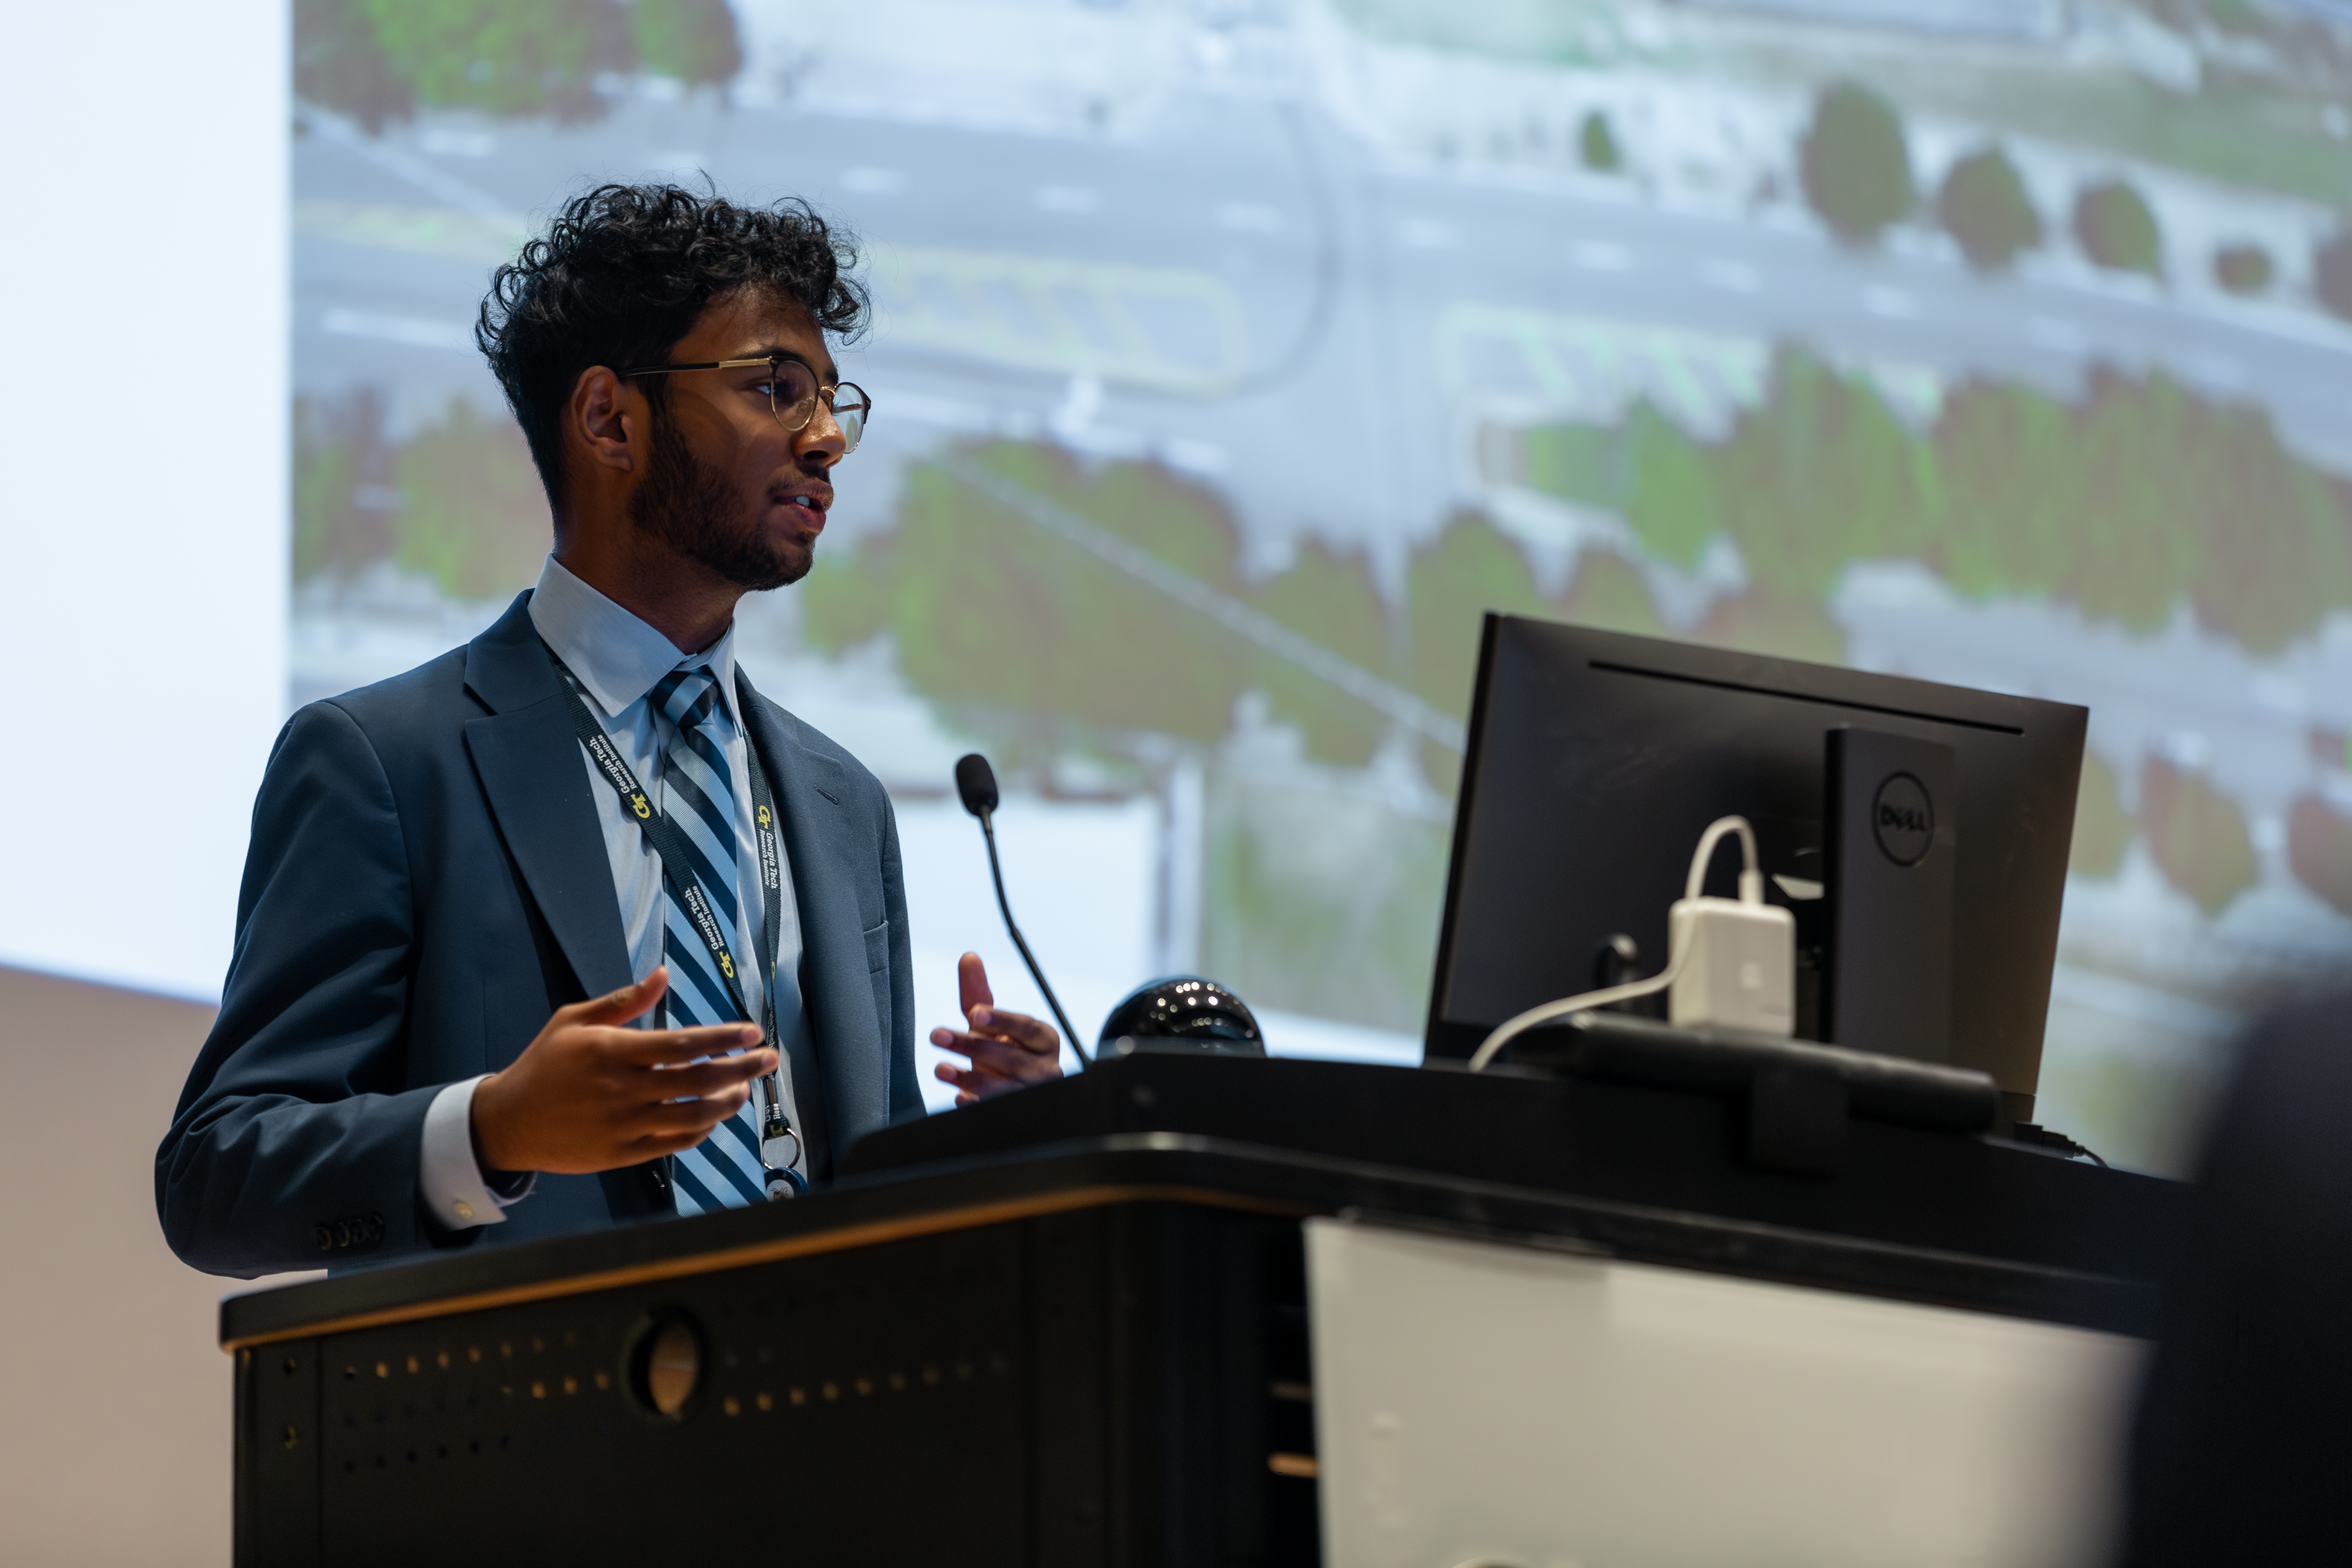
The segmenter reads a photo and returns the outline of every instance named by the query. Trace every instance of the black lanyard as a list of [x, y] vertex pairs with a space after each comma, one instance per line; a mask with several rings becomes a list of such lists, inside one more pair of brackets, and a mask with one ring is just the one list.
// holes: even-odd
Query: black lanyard
[[[598, 770], [619, 795], [625, 816], [635, 822], [656, 852], [673, 895], [707, 946], [740, 1017], [748, 1023], [751, 1015], [730, 942], [692, 869], [693, 863], [681, 832], [665, 813], [654, 809], [649, 795], [584, 701], [575, 677], [549, 647], [578, 738]], [[746, 735], [745, 750], [752, 795], [755, 833], [763, 895], [763, 1044], [778, 1052], [779, 1071], [767, 1077], [760, 1153], [772, 1190], [776, 1177], [786, 1179], [794, 1192], [804, 1189], [804, 1182], [790, 1168], [802, 1144], [783, 1108], [780, 1077], [783, 1054], [776, 1024], [775, 979], [780, 945], [782, 866], [773, 795], [756, 748]], [[738, 703], [748, 710], [749, 690], [738, 671]]]

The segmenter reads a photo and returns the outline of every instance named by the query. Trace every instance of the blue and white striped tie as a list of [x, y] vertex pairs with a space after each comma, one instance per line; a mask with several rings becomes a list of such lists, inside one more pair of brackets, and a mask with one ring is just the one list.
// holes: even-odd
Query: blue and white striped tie
[[[665, 675], [650, 693], [653, 705], [675, 728], [665, 758], [663, 810], [685, 840], [696, 876], [731, 947], [737, 946], [739, 892], [734, 786], [728, 752], [732, 725], [708, 666]], [[765, 1201], [755, 1096], [736, 1115], [719, 1124], [702, 1144], [674, 1156], [677, 1211], [688, 1214]], [[663, 897], [664, 953], [672, 979], [665, 1004], [667, 1026], [679, 1028], [738, 1021], [740, 1013], [710, 952], [666, 879]], [[736, 963], [759, 963], [757, 956], [738, 952]]]

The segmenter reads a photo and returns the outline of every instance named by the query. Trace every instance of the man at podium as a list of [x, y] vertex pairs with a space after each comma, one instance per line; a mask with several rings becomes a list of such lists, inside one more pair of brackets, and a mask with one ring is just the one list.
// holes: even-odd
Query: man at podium
[[[281, 731], [257, 798], [224, 1002], [157, 1155], [157, 1210], [173, 1250], [198, 1268], [247, 1277], [762, 1202], [825, 1182], [836, 1154], [865, 1131], [918, 1114], [908, 917], [892, 808], [880, 783], [848, 752], [755, 690], [734, 661], [736, 602], [804, 576], [831, 504], [833, 469], [859, 443], [872, 404], [838, 373], [827, 346], [861, 330], [866, 304], [850, 244], [799, 202], [756, 209], [668, 186], [612, 186], [582, 196], [495, 277], [477, 334], [521, 426], [553, 510], [553, 549], [534, 587], [475, 640], [400, 677], [302, 709]], [[968, 1027], [932, 1037], [970, 1061], [939, 1073], [974, 1096], [1057, 1073], [1059, 1037], [1042, 1021], [994, 1010], [976, 957], [961, 973]]]

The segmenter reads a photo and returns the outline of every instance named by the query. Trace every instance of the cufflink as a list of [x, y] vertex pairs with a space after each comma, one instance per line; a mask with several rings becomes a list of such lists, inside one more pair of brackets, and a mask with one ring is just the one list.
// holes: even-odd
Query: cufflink
[[453, 1202], [453, 1209], [457, 1217], [462, 1220], [471, 1220], [474, 1216], [474, 1209], [469, 1203], [461, 1199]]

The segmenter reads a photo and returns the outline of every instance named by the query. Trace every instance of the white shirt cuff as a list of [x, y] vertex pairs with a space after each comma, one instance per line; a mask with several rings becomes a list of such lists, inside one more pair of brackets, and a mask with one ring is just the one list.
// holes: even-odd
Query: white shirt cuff
[[532, 1173], [509, 1195], [490, 1188], [475, 1157], [469, 1116], [474, 1090], [488, 1074], [446, 1086], [432, 1100], [424, 1121], [420, 1169], [424, 1196], [437, 1224], [444, 1229], [457, 1230], [503, 1222], [502, 1209], [530, 1195], [537, 1178]]

